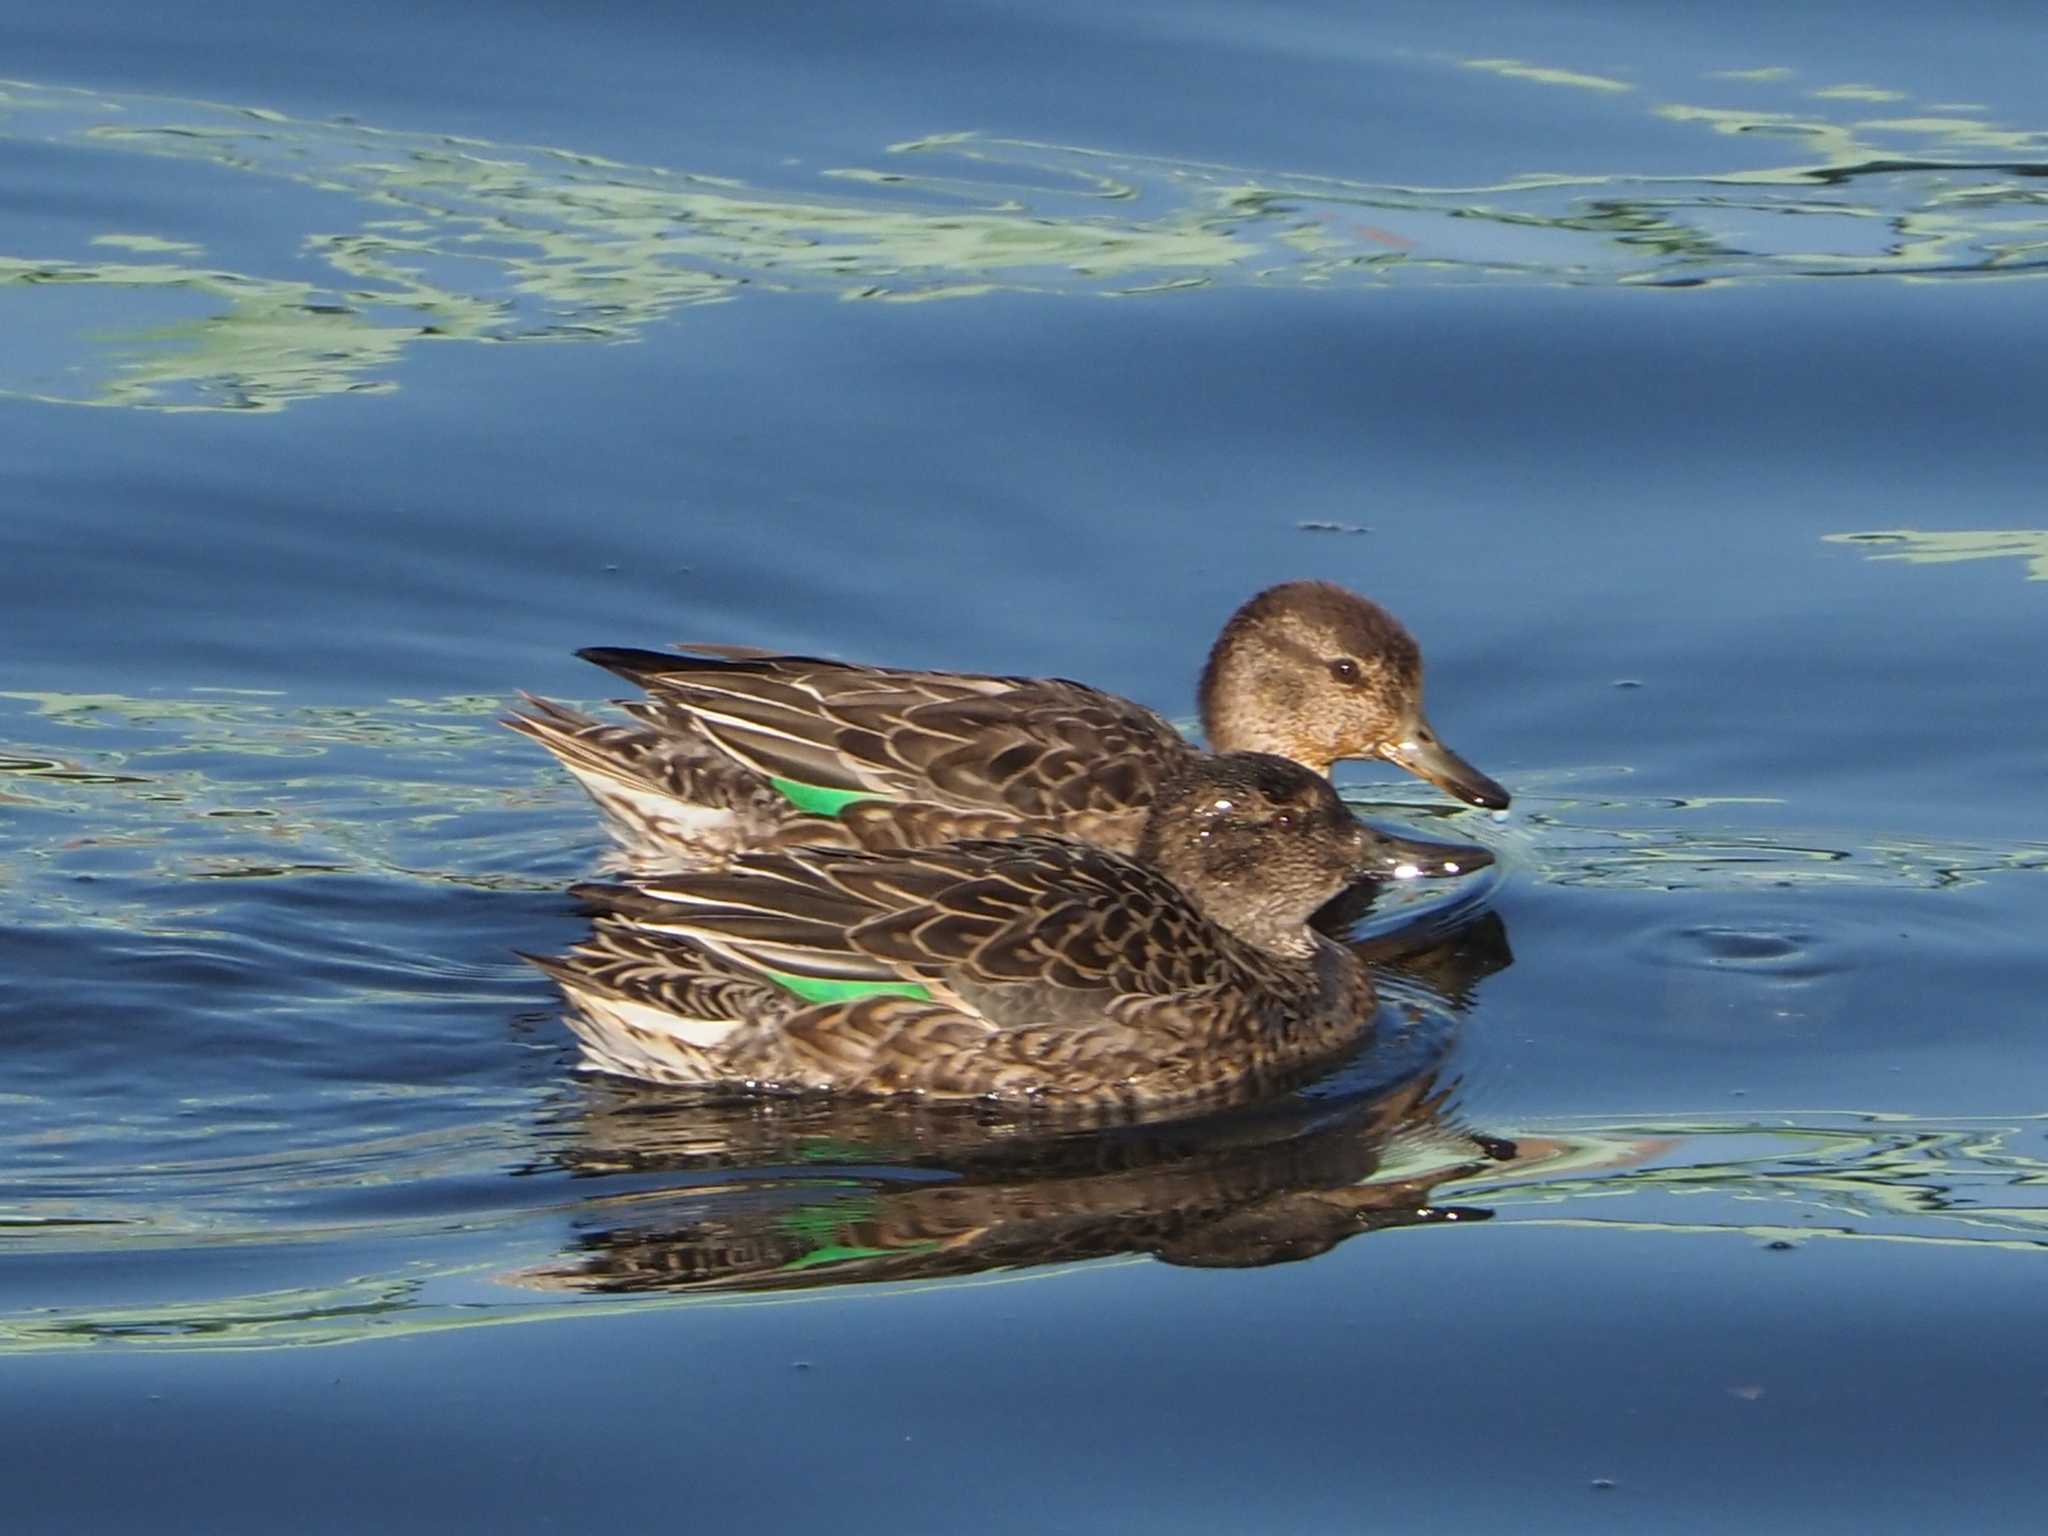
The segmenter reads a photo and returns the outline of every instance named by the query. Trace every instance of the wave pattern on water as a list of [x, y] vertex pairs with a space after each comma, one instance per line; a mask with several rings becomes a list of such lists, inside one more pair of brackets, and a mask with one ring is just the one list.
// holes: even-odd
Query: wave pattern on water
[[[1516, 1219], [1547, 1224], [1597, 1224], [1646, 1232], [1734, 1232], [1779, 1243], [1829, 1239], [1996, 1247], [2048, 1254], [2048, 1163], [2034, 1150], [2048, 1131], [2048, 1117], [1935, 1121], [1878, 1112], [1787, 1111], [1734, 1121], [1664, 1117], [1639, 1122], [1617, 1119], [1555, 1128], [1560, 1157], [1538, 1178], [1461, 1191], [1461, 1198], [1485, 1199]], [[1670, 1196], [1698, 1200], [1683, 1219], [1672, 1219]]]
[[[1929, 1120], [1880, 1113], [1804, 1112], [1726, 1120], [1616, 1119], [1473, 1131], [1427, 1078], [1382, 1096], [1234, 1132], [1013, 1146], [996, 1130], [971, 1143], [956, 1132], [923, 1158], [825, 1110], [794, 1118], [778, 1137], [729, 1139], [735, 1121], [667, 1104], [638, 1127], [600, 1092], [556, 1124], [522, 1207], [463, 1221], [393, 1225], [404, 1259], [366, 1275], [362, 1231], [328, 1256], [322, 1281], [242, 1291], [215, 1275], [197, 1286], [173, 1261], [152, 1272], [162, 1295], [21, 1306], [0, 1299], [0, 1354], [108, 1346], [168, 1349], [306, 1346], [640, 1307], [819, 1300], [851, 1285], [877, 1301], [939, 1286], [1056, 1278], [1079, 1263], [1154, 1261], [1211, 1268], [1301, 1262], [1378, 1231], [1426, 1224], [1450, 1232], [1482, 1221], [1531, 1228], [1590, 1228], [1657, 1239], [1719, 1237], [1785, 1250], [1832, 1241], [2048, 1255], [2048, 1162], [2035, 1152], [2047, 1121]], [[102, 1278], [75, 1235], [53, 1252], [88, 1295]]]
[[[1226, 1264], [1304, 1259], [1386, 1226], [1528, 1221], [2040, 1247], [2045, 1239], [2038, 1123], [1933, 1121], [1842, 1114], [1477, 1125], [1442, 1060], [1491, 977], [1513, 964], [1501, 918], [1460, 897], [1437, 913], [1443, 933], [1381, 951], [1383, 1038], [1349, 1066], [1275, 1108], [1173, 1130], [1041, 1131], [970, 1118], [942, 1125], [832, 1107], [691, 1106], [576, 1079], [544, 985], [512, 952], [551, 947], [575, 921], [561, 890], [599, 855], [600, 832], [583, 796], [488, 719], [500, 701], [468, 697], [332, 709], [237, 693], [165, 698], [19, 693], [0, 701], [0, 964], [15, 960], [0, 1152], [0, 1244], [14, 1281], [0, 1289], [0, 1349], [311, 1344], [762, 1289], [804, 1295], [852, 1283], [871, 1293], [1149, 1253], [1172, 1262]], [[1846, 882], [1943, 890], [2048, 865], [2048, 848], [1968, 849], [1889, 841], [1849, 849], [1741, 828], [1739, 803], [1579, 800], [1539, 784], [1507, 827], [1428, 805], [1455, 836], [1481, 825], [1514, 876], [1624, 888]], [[1770, 938], [1715, 928], [1655, 936], [1659, 957], [1751, 969], [1802, 963]], [[1678, 1223], [1648, 1195], [1701, 1197]], [[50, 1266], [63, 1268], [67, 1301], [50, 1306]]]
[[[1437, 835], [1465, 837], [1490, 846], [1511, 878], [1607, 890], [1733, 891], [1758, 888], [1831, 887], [1945, 890], [1972, 887], [1998, 876], [2048, 871], [2048, 842], [2024, 839], [1998, 844], [1917, 838], [1901, 833], [1846, 837], [1838, 830], [1790, 828], [1743, 815], [1745, 806], [1772, 812], [1782, 803], [1769, 797], [1637, 796], [1575, 789], [1578, 779], [1613, 780], [1631, 770], [1611, 765], [1524, 773], [1516, 781], [1517, 809], [1512, 820], [1497, 825], [1465, 816], [1435, 830]], [[1399, 794], [1374, 796], [1373, 811], [1384, 816], [1428, 815], [1441, 808], [1408, 802]]]
[[[1611, 106], [1741, 143], [1719, 170], [1630, 167], [1583, 175], [1532, 171], [1486, 187], [1398, 185], [1119, 154], [1097, 148], [944, 133], [893, 146], [879, 164], [832, 169], [804, 193], [750, 187], [707, 169], [628, 164], [574, 151], [297, 119], [265, 109], [0, 81], [0, 141], [175, 163], [164, 200], [188, 199], [193, 228], [93, 231], [78, 249], [0, 253], [0, 293], [49, 311], [0, 365], [0, 391], [47, 401], [173, 409], [271, 410], [315, 396], [394, 388], [405, 350], [419, 341], [625, 341], [686, 307], [785, 292], [904, 302], [1011, 292], [1123, 296], [1236, 286], [1332, 288], [1483, 282], [1684, 287], [1791, 277], [1955, 278], [2035, 275], [2048, 268], [2048, 134], [1944, 110], [1871, 118], [1865, 96], [1792, 93], [1759, 75], [1741, 85], [1769, 105], [1699, 105], [1615, 89]], [[238, 232], [233, 252], [205, 248], [222, 174], [286, 185], [318, 197], [284, 201]], [[1507, 60], [1467, 61], [1493, 78], [1581, 85], [1594, 78]], [[1789, 161], [1757, 163], [1757, 144], [1789, 146]]]
[[573, 849], [546, 846], [535, 778], [510, 769], [475, 700], [416, 701], [380, 709], [312, 708], [238, 694], [159, 697], [7, 695], [0, 718], [0, 952], [17, 976], [5, 1041], [9, 1064], [0, 1168], [0, 1240], [130, 1245], [295, 1237], [340, 1221], [328, 1203], [364, 1189], [462, 1189], [478, 1167], [499, 1167], [523, 1136], [523, 1113], [553, 1088], [560, 1044], [527, 1022], [542, 994], [510, 948], [546, 921], [573, 866]]

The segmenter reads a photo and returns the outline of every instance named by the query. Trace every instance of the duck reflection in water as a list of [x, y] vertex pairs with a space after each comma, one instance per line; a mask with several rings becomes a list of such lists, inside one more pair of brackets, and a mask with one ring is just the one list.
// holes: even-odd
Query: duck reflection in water
[[593, 1081], [553, 1165], [618, 1188], [595, 1195], [578, 1214], [583, 1233], [561, 1263], [517, 1276], [525, 1285], [600, 1293], [781, 1291], [850, 1283], [904, 1282], [1142, 1252], [1180, 1266], [1249, 1267], [1312, 1258], [1362, 1231], [1483, 1220], [1491, 1211], [1433, 1201], [1438, 1186], [1514, 1162], [1516, 1145], [1463, 1127], [1441, 1055], [1484, 978], [1512, 963], [1500, 917], [1488, 912], [1444, 934], [1383, 937], [1357, 946], [1403, 1027], [1293, 1093], [1160, 1124], [1116, 1123], [1120, 1111], [1103, 1107], [1049, 1113], [979, 1105], [784, 1099], [695, 1102], [607, 1079]]

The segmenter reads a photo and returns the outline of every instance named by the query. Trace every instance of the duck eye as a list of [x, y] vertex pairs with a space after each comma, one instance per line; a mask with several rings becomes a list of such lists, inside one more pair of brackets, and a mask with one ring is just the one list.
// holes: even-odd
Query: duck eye
[[1328, 666], [1329, 672], [1338, 683], [1348, 686], [1356, 685], [1360, 681], [1361, 671], [1357, 662], [1348, 655], [1330, 659]]
[[1272, 826], [1284, 830], [1292, 829], [1297, 821], [1294, 812], [1287, 810], [1281, 810], [1272, 819]]

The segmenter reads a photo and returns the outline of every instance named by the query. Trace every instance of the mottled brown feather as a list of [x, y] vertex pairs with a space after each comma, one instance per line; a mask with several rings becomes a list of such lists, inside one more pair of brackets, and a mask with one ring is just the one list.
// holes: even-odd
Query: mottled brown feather
[[[1350, 953], [1311, 935], [1302, 923], [1343, 879], [1356, 842], [1366, 837], [1323, 780], [1279, 758], [1210, 758], [1164, 792], [1148, 837], [1191, 884], [1185, 890], [1160, 869], [1105, 849], [1054, 838], [978, 839], [889, 854], [821, 847], [741, 854], [726, 869], [685, 871], [637, 882], [577, 888], [600, 913], [599, 938], [549, 967], [580, 1010], [585, 1041], [611, 1024], [645, 1025], [604, 1006], [603, 989], [619, 987], [619, 932], [637, 934], [636, 959], [673, 945], [677, 1007], [716, 1005], [715, 977], [774, 982], [775, 973], [921, 987], [928, 994], [803, 1003], [781, 985], [772, 999], [733, 990], [738, 1013], [722, 1036], [699, 1015], [679, 1030], [711, 1065], [704, 1081], [875, 1094], [1054, 1097], [1078, 1103], [1144, 1106], [1183, 1101], [1290, 1069], [1352, 1043], [1371, 1024], [1372, 987]], [[638, 1036], [592, 1054], [615, 1071], [653, 1049]], [[1269, 853], [1254, 885], [1234, 883], [1239, 854], [1249, 845]]]
[[[514, 720], [578, 773], [630, 849], [657, 853], [666, 834], [686, 857], [719, 861], [737, 847], [777, 848], [809, 843], [897, 850], [960, 837], [1044, 833], [1133, 850], [1158, 786], [1199, 755], [1163, 718], [1145, 707], [1069, 680], [863, 666], [728, 646], [695, 646], [680, 654], [597, 647], [579, 653], [645, 689], [646, 698], [621, 704], [647, 734], [598, 735], [586, 720], [566, 737]], [[1243, 605], [1224, 627], [1202, 673], [1200, 700], [1205, 731], [1215, 749], [1273, 751], [1324, 772], [1340, 756], [1381, 756], [1483, 805], [1506, 805], [1506, 793], [1441, 745], [1422, 714], [1420, 652], [1399, 622], [1374, 603], [1326, 583], [1296, 582], [1265, 590]], [[726, 758], [734, 783], [710, 781], [713, 806], [746, 797], [748, 817], [706, 837], [691, 816], [650, 805], [664, 795], [687, 796], [696, 780], [670, 765], [714, 756]], [[754, 809], [777, 793], [770, 779], [871, 797], [828, 815]], [[1470, 853], [1416, 861], [1429, 874], [1461, 873], [1485, 857]], [[1346, 681], [1331, 675], [1339, 664], [1354, 667]]]

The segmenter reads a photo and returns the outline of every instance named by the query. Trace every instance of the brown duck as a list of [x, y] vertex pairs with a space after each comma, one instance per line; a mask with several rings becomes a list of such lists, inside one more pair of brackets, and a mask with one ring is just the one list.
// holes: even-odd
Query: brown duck
[[[578, 653], [645, 689], [646, 698], [623, 704], [634, 724], [614, 726], [538, 698], [505, 723], [538, 740], [585, 785], [627, 847], [638, 854], [717, 862], [743, 850], [809, 844], [886, 850], [919, 847], [953, 838], [1048, 834], [1133, 852], [1160, 786], [1203, 755], [1156, 712], [1070, 680], [904, 670], [699, 645], [689, 655], [600, 647]], [[1508, 792], [1441, 743], [1423, 713], [1420, 651], [1409, 633], [1380, 606], [1335, 585], [1302, 580], [1264, 590], [1233, 614], [1216, 641], [1199, 682], [1202, 729], [1215, 752], [1273, 752], [1326, 775], [1335, 760], [1372, 756], [1397, 764], [1479, 807], [1506, 808]], [[1417, 866], [1411, 873], [1456, 874], [1473, 868], [1471, 850], [1421, 844], [1394, 859]]]
[[1297, 1071], [1353, 1045], [1372, 1025], [1375, 992], [1359, 960], [1306, 925], [1315, 911], [1374, 862], [1380, 835], [1354, 818], [1322, 777], [1270, 754], [1193, 755], [1157, 791], [1134, 857], [1058, 838], [966, 839], [894, 854], [819, 847], [739, 854], [727, 870], [696, 870], [637, 883], [578, 887], [600, 913], [594, 934], [564, 958], [540, 960], [572, 1004], [569, 1020], [594, 1067], [659, 1083], [772, 1091], [1058, 1100], [1075, 1105], [1171, 1106]]

